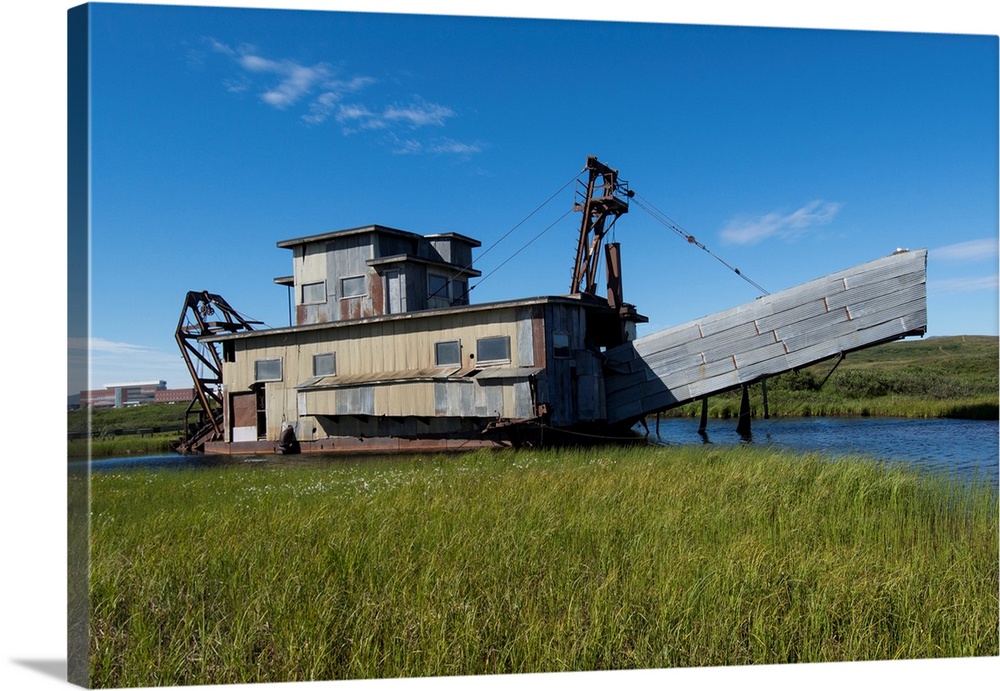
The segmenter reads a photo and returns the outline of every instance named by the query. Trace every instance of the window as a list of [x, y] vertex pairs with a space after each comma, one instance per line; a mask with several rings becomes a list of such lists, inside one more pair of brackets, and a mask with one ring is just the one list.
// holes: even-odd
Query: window
[[437, 366], [453, 365], [457, 365], [461, 363], [461, 345], [459, 340], [452, 341], [444, 341], [435, 343], [435, 361]]
[[313, 376], [319, 376], [336, 375], [336, 357], [335, 353], [325, 353], [313, 355]]
[[507, 335], [500, 337], [491, 337], [481, 338], [477, 340], [477, 355], [479, 363], [490, 362], [499, 362], [510, 361], [510, 339]]
[[449, 282], [447, 278], [443, 276], [435, 274], [428, 274], [428, 296], [431, 298], [442, 298], [447, 299], [450, 297], [448, 292], [449, 286]]
[[341, 278], [341, 298], [347, 298], [363, 296], [367, 294], [367, 283], [365, 275], [364, 276]]
[[447, 307], [453, 304], [469, 304], [468, 295], [468, 282], [464, 279], [451, 279], [441, 274], [428, 273], [428, 307]]
[[301, 300], [302, 304], [318, 304], [326, 302], [326, 285], [324, 281], [302, 284], [302, 291]]
[[569, 342], [569, 335], [564, 332], [553, 332], [553, 355], [557, 358], [569, 358], [571, 354]]
[[280, 381], [282, 377], [282, 367], [281, 358], [276, 359], [264, 359], [256, 360], [254, 366], [254, 375], [255, 381]]

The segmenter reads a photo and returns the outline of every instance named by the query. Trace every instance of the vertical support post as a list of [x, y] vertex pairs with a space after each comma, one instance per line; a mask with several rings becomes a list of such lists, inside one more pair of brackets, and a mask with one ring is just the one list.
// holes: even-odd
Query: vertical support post
[[751, 420], [749, 400], [749, 388], [745, 383], [742, 387], [742, 395], [737, 432], [743, 439], [748, 440], [752, 437], [751, 430]]
[[605, 260], [607, 284], [607, 296], [609, 307], [616, 310], [620, 309], [624, 303], [621, 272], [620, 243], [607, 243], [605, 246]]
[[701, 412], [700, 425], [698, 430], [699, 434], [705, 434], [707, 427], [708, 397], [706, 396], [702, 398], [702, 405]]
[[767, 381], [766, 377], [761, 380], [762, 393], [763, 401], [763, 415], [764, 419], [769, 419], [768, 393], [767, 392]]

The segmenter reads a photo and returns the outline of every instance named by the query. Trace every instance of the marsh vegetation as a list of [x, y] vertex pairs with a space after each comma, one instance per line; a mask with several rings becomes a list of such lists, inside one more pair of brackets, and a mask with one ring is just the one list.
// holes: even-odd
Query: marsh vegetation
[[92, 477], [91, 673], [96, 687], [278, 681], [997, 655], [998, 651], [998, 525], [996, 488], [951, 482], [858, 458], [835, 459], [744, 447], [693, 447], [473, 453], [457, 456], [245, 467], [230, 465], [205, 470], [100, 472]]

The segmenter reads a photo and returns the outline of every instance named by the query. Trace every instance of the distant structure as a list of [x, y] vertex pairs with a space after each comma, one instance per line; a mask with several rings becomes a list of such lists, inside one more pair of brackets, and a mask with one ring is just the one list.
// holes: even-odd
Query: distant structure
[[129, 407], [153, 403], [174, 403], [179, 402], [188, 403], [194, 399], [194, 388], [168, 389], [165, 380], [148, 381], [105, 384], [104, 388], [79, 392], [79, 407], [96, 409]]

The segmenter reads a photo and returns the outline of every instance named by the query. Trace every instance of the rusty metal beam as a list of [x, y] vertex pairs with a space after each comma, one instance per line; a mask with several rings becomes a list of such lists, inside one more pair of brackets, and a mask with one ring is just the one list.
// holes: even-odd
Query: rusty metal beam
[[588, 174], [582, 201], [574, 204], [574, 211], [581, 211], [583, 215], [570, 290], [571, 294], [585, 293], [597, 295], [596, 275], [602, 240], [617, 218], [628, 211], [628, 198], [632, 196], [626, 182], [618, 180], [618, 171], [598, 161], [595, 156], [589, 156], [585, 170]]
[[[185, 438], [177, 448], [185, 453], [209, 440], [218, 440], [223, 438], [222, 397], [213, 387], [222, 384], [222, 357], [217, 343], [199, 343], [199, 339], [208, 335], [253, 330], [253, 326], [262, 323], [244, 319], [221, 296], [205, 291], [188, 291], [175, 333], [175, 338], [194, 385], [196, 399], [200, 404], [211, 433], [201, 426]], [[197, 362], [211, 373], [206, 376], [199, 374]], [[210, 321], [206, 318], [221, 313], [221, 320]]]

